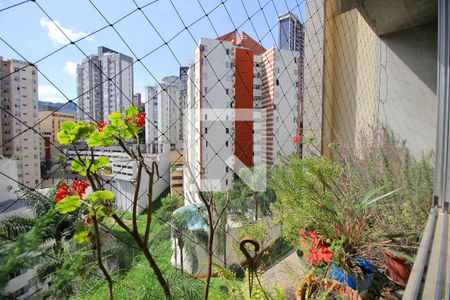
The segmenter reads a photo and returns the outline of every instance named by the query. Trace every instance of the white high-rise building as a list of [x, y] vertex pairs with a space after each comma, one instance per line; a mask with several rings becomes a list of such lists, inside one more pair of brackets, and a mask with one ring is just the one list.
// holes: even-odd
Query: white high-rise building
[[[18, 186], [22, 188], [28, 187], [34, 189], [40, 182], [41, 175], [40, 166], [40, 152], [39, 148], [40, 136], [34, 131], [28, 129], [28, 126], [35, 126], [38, 122], [38, 73], [35, 66], [31, 66], [27, 63], [22, 61], [13, 59], [9, 60], [4, 60], [0, 55], [0, 78], [12, 74], [0, 80], [0, 96], [3, 109], [0, 116], [0, 135], [3, 146], [0, 150], [5, 157], [17, 160], [17, 177], [19, 182], [25, 186]], [[35, 128], [38, 132], [40, 128]]]
[[110, 113], [115, 111], [124, 112], [125, 109], [133, 104], [133, 58], [105, 47], [98, 47], [98, 55], [90, 55], [89, 58], [84, 58], [81, 63], [77, 65], [77, 85], [78, 99], [77, 104], [82, 109], [78, 109], [78, 119], [88, 121], [107, 119]]
[[232, 183], [234, 172], [238, 172], [237, 158], [247, 167], [278, 163], [278, 155], [286, 155], [296, 151], [298, 145], [293, 142], [293, 137], [299, 132], [300, 116], [299, 53], [291, 50], [272, 48], [267, 50], [245, 33], [231, 32], [216, 39], [202, 38], [195, 50], [194, 61], [188, 71], [187, 89], [184, 156], [185, 160], [184, 180], [185, 196], [188, 202], [198, 202], [195, 183], [202, 189], [226, 190]]
[[146, 134], [146, 144], [154, 151], [161, 152], [164, 144], [168, 144], [173, 149], [182, 149], [183, 145], [183, 124], [182, 113], [184, 109], [184, 105], [186, 96], [186, 82], [176, 76], [169, 76], [163, 78], [157, 86], [149, 86], [145, 87], [145, 109], [147, 116], [145, 128]]

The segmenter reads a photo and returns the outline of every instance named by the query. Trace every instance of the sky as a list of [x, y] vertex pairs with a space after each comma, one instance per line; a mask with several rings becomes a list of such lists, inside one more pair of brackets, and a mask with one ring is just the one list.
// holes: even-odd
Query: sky
[[[165, 76], [178, 75], [180, 65], [186, 65], [193, 60], [194, 49], [201, 37], [213, 38], [234, 30], [244, 31], [268, 48], [276, 45], [278, 36], [277, 15], [292, 10], [303, 21], [305, 17], [303, 0], [222, 0], [199, 0], [43, 0], [29, 1], [8, 9], [9, 6], [22, 2], [15, 0], [0, 0], [0, 55], [5, 59], [12, 58], [37, 62], [39, 69], [50, 81], [46, 80], [42, 74], [39, 78], [39, 97], [40, 101], [65, 102], [76, 97], [76, 65], [87, 55], [96, 54], [98, 46], [104, 46], [131, 56], [135, 60], [149, 54], [142, 61], [150, 73], [138, 61], [134, 65], [134, 91], [143, 93], [145, 85], [152, 85]], [[71, 45], [58, 26], [73, 40], [84, 38], [75, 45]], [[106, 25], [120, 20], [113, 28]], [[212, 23], [205, 17], [204, 8]], [[166, 46], [162, 40], [171, 40]], [[140, 11], [135, 8], [147, 5]], [[189, 27], [187, 31], [183, 22]], [[125, 40], [126, 44], [121, 40], [120, 36]], [[120, 35], [116, 34], [114, 27]]]

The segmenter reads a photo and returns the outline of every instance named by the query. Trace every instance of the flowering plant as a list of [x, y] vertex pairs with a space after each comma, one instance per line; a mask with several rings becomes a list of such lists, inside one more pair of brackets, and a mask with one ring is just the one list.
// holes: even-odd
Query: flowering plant
[[317, 235], [315, 231], [309, 231], [301, 230], [299, 233], [300, 242], [302, 247], [304, 250], [308, 249], [306, 253], [304, 252], [305, 261], [313, 266], [319, 266], [330, 263], [330, 259], [332, 256], [332, 252], [328, 248], [328, 244], [324, 238]]
[[[151, 188], [153, 184], [153, 176], [158, 167], [154, 162], [151, 166], [147, 166], [140, 148], [139, 132], [145, 123], [146, 112], [140, 112], [136, 106], [126, 108], [125, 113], [113, 112], [108, 117], [108, 121], [102, 120], [91, 123], [80, 121], [76, 122], [66, 121], [61, 124], [61, 130], [57, 135], [58, 143], [65, 145], [73, 145], [76, 155], [73, 159], [71, 165], [72, 170], [85, 178], [74, 180], [71, 186], [64, 182], [60, 184], [55, 195], [55, 209], [62, 214], [74, 212], [79, 216], [79, 221], [73, 238], [77, 243], [92, 242], [92, 248], [96, 250], [97, 264], [108, 282], [110, 299], [113, 299], [112, 287], [113, 281], [103, 263], [101, 248], [101, 238], [99, 232], [99, 228], [105, 218], [111, 218], [131, 236], [148, 261], [165, 293], [166, 297], [170, 298], [170, 292], [168, 284], [150, 251], [149, 243], [152, 209], [152, 197]], [[132, 202], [132, 225], [127, 225], [117, 214], [113, 206], [115, 195], [112, 191], [103, 188], [109, 182], [103, 178], [104, 174], [109, 173], [110, 163], [108, 156], [94, 156], [95, 147], [108, 147], [117, 143], [136, 165], [137, 171], [134, 195]], [[147, 173], [149, 178], [147, 195], [148, 201], [147, 218], [144, 233], [140, 233], [137, 224], [137, 211], [140, 183], [143, 171]], [[129, 148], [125, 142], [134, 139], [137, 143], [137, 149]], [[80, 144], [87, 145], [87, 149], [83, 154], [77, 149]], [[88, 186], [92, 189], [91, 194], [86, 193]]]

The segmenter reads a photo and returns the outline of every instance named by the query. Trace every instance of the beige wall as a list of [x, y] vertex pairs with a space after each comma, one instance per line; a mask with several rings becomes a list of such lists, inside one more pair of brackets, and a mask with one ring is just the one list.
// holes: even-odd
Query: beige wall
[[325, 8], [320, 0], [308, 0], [306, 4], [307, 10], [311, 15], [306, 16], [305, 74], [304, 133], [305, 138], [313, 137], [317, 140], [304, 147], [304, 155], [319, 154], [329, 155], [328, 144], [334, 142], [358, 149], [361, 134], [365, 134], [365, 138], [370, 137], [370, 128], [378, 124], [385, 125], [393, 131], [399, 139], [405, 140], [413, 155], [434, 150], [436, 131], [436, 77], [437, 27], [434, 23], [413, 27], [407, 30], [379, 37], [358, 10], [352, 9], [341, 13], [333, 1], [327, 2]]
[[374, 108], [377, 84], [378, 50], [378, 38], [359, 13], [354, 9], [338, 15], [333, 18], [333, 26], [329, 26], [330, 31], [326, 33], [325, 52], [324, 95], [324, 137], [323, 154], [329, 155], [329, 150], [327, 145], [332, 142], [358, 148], [358, 133], [368, 133], [371, 125], [375, 119]]

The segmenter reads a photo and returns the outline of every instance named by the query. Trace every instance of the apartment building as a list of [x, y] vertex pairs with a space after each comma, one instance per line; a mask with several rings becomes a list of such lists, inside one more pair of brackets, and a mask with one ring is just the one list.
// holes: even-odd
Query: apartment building
[[186, 198], [190, 201], [196, 202], [196, 193], [192, 193], [196, 188], [221, 191], [226, 190], [231, 184], [235, 173], [239, 173], [239, 168], [278, 163], [278, 155], [286, 155], [297, 150], [292, 138], [298, 133], [300, 118], [299, 52], [286, 49], [271, 48], [267, 50], [244, 32], [240, 34], [234, 31], [214, 39], [202, 38], [195, 50], [194, 59], [195, 63], [190, 66], [187, 74], [192, 80], [187, 81], [185, 153], [184, 185]]
[[[118, 146], [111, 146], [106, 148], [101, 147], [97, 147], [94, 153], [94, 157], [104, 156], [108, 157], [109, 161], [110, 172], [102, 174], [102, 178], [110, 182], [104, 186], [115, 193], [115, 197], [114, 202], [116, 207], [122, 210], [132, 212], [132, 201], [134, 194], [137, 177], [137, 163], [133, 160]], [[155, 172], [153, 187], [153, 194], [152, 201], [156, 200], [161, 194], [169, 188], [170, 179], [169, 160], [169, 150], [167, 146], [162, 153], [155, 154], [145, 153], [145, 146], [141, 144], [141, 149], [143, 153], [145, 162], [150, 167], [154, 161], [158, 167], [159, 177]], [[147, 206], [147, 188], [149, 180], [147, 173], [143, 171], [141, 179], [140, 190], [138, 198], [138, 213], [142, 212]], [[73, 148], [67, 147], [65, 150], [67, 155], [72, 158], [76, 157], [76, 153]], [[85, 149], [79, 149], [80, 156], [81, 155], [90, 157], [90, 152]], [[132, 145], [131, 147], [136, 150], [137, 145]]]
[[46, 166], [50, 167], [53, 159], [56, 154], [61, 152], [52, 145], [52, 144], [56, 143], [56, 135], [60, 130], [62, 122], [69, 121], [76, 121], [76, 115], [72, 113], [56, 111], [56, 108], [51, 110], [39, 111], [39, 131], [43, 137], [40, 137], [40, 155], [41, 161], [45, 162]]
[[[161, 152], [164, 144], [169, 144], [172, 149], [182, 149], [183, 145], [183, 120], [182, 113], [184, 108], [186, 95], [186, 77], [168, 76], [162, 79], [156, 86], [147, 86], [145, 89], [145, 110], [147, 114], [147, 118], [145, 126], [146, 136], [146, 143], [155, 151]], [[180, 76], [184, 76], [181, 68], [180, 70]]]
[[83, 59], [81, 63], [77, 65], [77, 90], [78, 98], [77, 103], [79, 107], [77, 114], [79, 120], [89, 121], [106, 119], [110, 113], [116, 111], [123, 112], [125, 109], [133, 104], [133, 59], [126, 55], [104, 47], [99, 47], [97, 55], [91, 55]]
[[26, 62], [14, 59], [5, 60], [0, 55], [0, 77], [8, 76], [0, 80], [0, 90], [1, 104], [3, 109], [0, 116], [0, 135], [3, 146], [0, 151], [2, 151], [5, 157], [17, 160], [17, 177], [19, 182], [26, 187], [34, 188], [40, 183], [40, 164], [39, 135], [27, 127], [36, 125], [38, 121], [38, 73], [35, 66], [30, 66]]
[[183, 185], [183, 152], [177, 149], [170, 151], [170, 189], [171, 195], [178, 196], [184, 196]]

